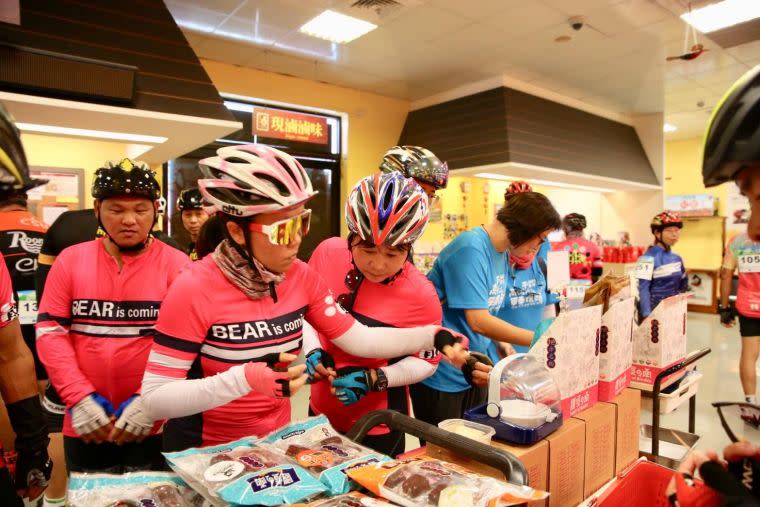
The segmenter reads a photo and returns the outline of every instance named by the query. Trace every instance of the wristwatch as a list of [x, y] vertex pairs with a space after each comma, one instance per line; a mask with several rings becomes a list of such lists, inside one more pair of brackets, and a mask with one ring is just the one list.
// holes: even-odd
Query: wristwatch
[[378, 392], [382, 392], [387, 390], [388, 386], [388, 381], [386, 376], [382, 369], [375, 369], [377, 379], [374, 386], [374, 390]]

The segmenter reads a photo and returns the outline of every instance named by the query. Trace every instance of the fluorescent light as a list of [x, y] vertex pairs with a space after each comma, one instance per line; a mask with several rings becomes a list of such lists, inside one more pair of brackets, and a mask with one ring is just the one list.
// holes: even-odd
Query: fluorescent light
[[145, 135], [117, 132], [94, 130], [35, 124], [17, 122], [16, 125], [21, 131], [51, 134], [67, 135], [83, 137], [92, 137], [96, 138], [141, 143], [161, 144], [167, 141], [167, 137]]
[[663, 127], [663, 132], [666, 133], [674, 132], [679, 129], [674, 125], [669, 123], [665, 123]]
[[319, 38], [338, 43], [347, 43], [377, 28], [375, 24], [330, 10], [326, 10], [299, 28], [299, 32]]
[[757, 0], [723, 0], [723, 1], [706, 6], [681, 15], [681, 19], [688, 23], [701, 32], [706, 33], [715, 31], [760, 17], [760, 2]]
[[473, 175], [476, 177], [490, 179], [509, 181], [514, 181], [518, 180], [525, 181], [531, 184], [536, 185], [546, 186], [569, 189], [587, 191], [592, 191], [606, 193], [616, 192], [616, 190], [604, 187], [559, 182], [547, 180], [521, 178], [495, 173], [482, 172]]

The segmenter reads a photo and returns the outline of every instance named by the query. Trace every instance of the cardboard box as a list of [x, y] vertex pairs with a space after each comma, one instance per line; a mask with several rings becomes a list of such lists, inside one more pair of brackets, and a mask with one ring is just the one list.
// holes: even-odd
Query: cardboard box
[[629, 388], [609, 402], [600, 404], [608, 404], [614, 406], [616, 411], [615, 421], [616, 425], [615, 436], [615, 474], [619, 473], [626, 467], [635, 461], [639, 456], [640, 421], [641, 399], [641, 391]]
[[[491, 445], [511, 453], [521, 461], [528, 472], [529, 486], [544, 491], [548, 491], [548, 469], [549, 441], [543, 440], [531, 446], [516, 446], [493, 440]], [[480, 474], [503, 480], [504, 476], [500, 471], [473, 460], [432, 444], [427, 444], [427, 455], [434, 458], [457, 464]], [[548, 500], [542, 500], [528, 504], [532, 507], [545, 507]]]
[[552, 373], [560, 389], [563, 415], [566, 419], [594, 405], [598, 399], [599, 350], [602, 306], [595, 306], [561, 313], [550, 326], [529, 352], [537, 357]]
[[565, 420], [562, 427], [547, 438], [549, 445], [549, 507], [564, 507], [578, 505], [584, 498], [585, 448], [585, 423], [578, 419], [569, 418]]
[[615, 405], [600, 403], [574, 417], [585, 422], [585, 471], [583, 492], [585, 499], [615, 476], [616, 413]]
[[663, 300], [634, 332], [632, 378], [632, 382], [646, 386], [653, 386], [655, 377], [663, 370], [684, 359], [686, 352], [687, 328], [687, 295], [681, 294]]
[[599, 391], [598, 397], [599, 401], [609, 401], [630, 385], [633, 348], [633, 327], [635, 304], [634, 298], [630, 297], [612, 305], [602, 316], [602, 322], [600, 342]]

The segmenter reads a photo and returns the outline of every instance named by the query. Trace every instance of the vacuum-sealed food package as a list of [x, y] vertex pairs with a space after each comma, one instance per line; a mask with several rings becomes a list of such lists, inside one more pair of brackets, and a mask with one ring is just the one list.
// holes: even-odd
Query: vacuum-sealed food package
[[69, 481], [67, 497], [67, 505], [74, 507], [89, 507], [93, 506], [114, 507], [141, 507], [147, 505], [158, 507], [201, 507], [204, 499], [194, 491], [177, 475], [170, 473], [148, 472], [135, 472], [120, 475], [104, 474], [85, 474], [73, 473]]
[[455, 465], [430, 458], [423, 457], [406, 460], [395, 460], [366, 467], [349, 472], [350, 477], [371, 492], [401, 506], [410, 507], [492, 507], [514, 505], [543, 499], [549, 496], [546, 492], [535, 490], [527, 486], [520, 486], [475, 474]]
[[293, 507], [393, 507], [393, 504], [385, 500], [376, 498], [354, 491], [346, 494], [328, 498], [319, 499], [307, 504], [294, 504]]
[[323, 492], [325, 488], [305, 471], [299, 467], [288, 466], [284, 471], [281, 465], [291, 465], [277, 450], [257, 443], [252, 439], [242, 439], [228, 443], [211, 447], [189, 449], [184, 451], [164, 454], [168, 463], [177, 474], [212, 503], [221, 506], [231, 503], [243, 505], [277, 505], [307, 500]]
[[390, 460], [390, 458], [353, 442], [336, 431], [324, 416], [318, 416], [301, 422], [293, 423], [265, 437], [262, 441], [275, 447], [291, 461], [303, 467], [317, 477], [328, 487], [330, 496], [346, 493], [357, 488], [348, 478], [347, 473], [351, 470], [372, 464]]

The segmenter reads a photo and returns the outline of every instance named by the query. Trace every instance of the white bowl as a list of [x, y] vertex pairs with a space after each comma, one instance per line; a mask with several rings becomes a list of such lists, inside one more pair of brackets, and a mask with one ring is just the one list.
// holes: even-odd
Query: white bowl
[[500, 402], [501, 412], [501, 419], [507, 422], [520, 426], [528, 428], [535, 428], [543, 424], [552, 418], [552, 412], [550, 408], [543, 404], [537, 404], [527, 400], [513, 399], [508, 400], [503, 400]]

